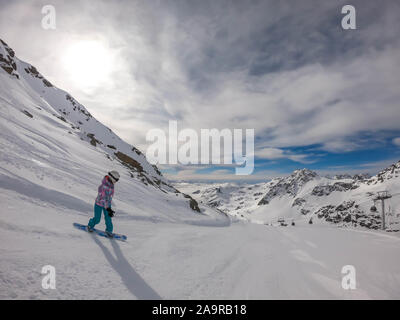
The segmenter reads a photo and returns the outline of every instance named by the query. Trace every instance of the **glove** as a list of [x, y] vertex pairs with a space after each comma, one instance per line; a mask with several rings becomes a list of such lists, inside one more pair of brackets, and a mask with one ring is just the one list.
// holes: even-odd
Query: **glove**
[[109, 216], [112, 217], [114, 216], [114, 212], [116, 211], [114, 211], [110, 208], [105, 209], [107, 210]]

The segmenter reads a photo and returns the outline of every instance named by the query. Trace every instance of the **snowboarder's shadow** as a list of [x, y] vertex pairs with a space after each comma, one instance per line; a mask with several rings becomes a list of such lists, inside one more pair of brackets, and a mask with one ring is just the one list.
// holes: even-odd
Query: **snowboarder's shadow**
[[116, 258], [110, 252], [95, 235], [92, 235], [95, 242], [101, 249], [109, 263], [120, 276], [123, 282], [126, 287], [135, 297], [139, 299], [152, 300], [158, 300], [162, 299], [155, 290], [150, 287], [145, 281], [133, 268], [126, 259], [123, 254], [119, 246], [115, 240], [110, 239]]

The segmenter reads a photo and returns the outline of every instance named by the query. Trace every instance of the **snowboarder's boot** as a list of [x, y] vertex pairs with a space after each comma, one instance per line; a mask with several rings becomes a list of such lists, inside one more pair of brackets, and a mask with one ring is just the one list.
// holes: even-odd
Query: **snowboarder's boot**
[[112, 238], [114, 237], [113, 233], [106, 231], [105, 232], [107, 236], [107, 237]]
[[94, 230], [92, 227], [88, 226], [87, 227], [87, 231], [90, 233], [92, 233]]

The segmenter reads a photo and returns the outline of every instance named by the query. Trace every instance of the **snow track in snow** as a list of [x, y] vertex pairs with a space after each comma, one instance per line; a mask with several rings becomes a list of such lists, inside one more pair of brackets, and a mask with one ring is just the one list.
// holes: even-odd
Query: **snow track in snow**
[[[120, 243], [76, 230], [70, 224], [75, 221], [84, 223], [90, 218], [90, 214], [78, 213], [67, 208], [56, 208], [27, 201], [20, 201], [17, 193], [2, 188], [0, 197], [4, 212], [0, 219], [1, 242], [0, 298], [7, 299], [187, 299], [398, 299], [400, 295], [400, 239], [395, 236], [389, 236], [368, 232], [356, 232], [320, 225], [307, 225], [292, 227], [277, 227], [233, 222], [232, 226], [219, 228], [175, 223], [140, 221], [129, 219], [114, 219], [115, 230], [128, 236], [127, 243]], [[45, 290], [41, 288], [41, 268], [48, 263], [56, 268], [57, 290]], [[341, 272], [343, 265], [353, 265], [356, 269], [357, 290], [344, 290], [341, 286], [342, 276]], [[104, 221], [98, 227], [104, 227]]]

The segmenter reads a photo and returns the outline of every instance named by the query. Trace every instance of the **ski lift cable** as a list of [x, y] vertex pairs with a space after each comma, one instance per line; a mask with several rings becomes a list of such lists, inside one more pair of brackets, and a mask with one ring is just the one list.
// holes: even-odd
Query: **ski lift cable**
[[[359, 205], [373, 201], [373, 199], [369, 199], [361, 202], [359, 202], [355, 204]], [[393, 196], [391, 197], [396, 196], [400, 195], [400, 192], [396, 193], [390, 195]]]
[[[359, 202], [355, 204], [359, 205], [373, 201], [373, 199], [369, 199], [361, 202]], [[396, 193], [390, 195], [393, 196], [391, 197], [396, 196], [400, 195], [400, 192]]]

